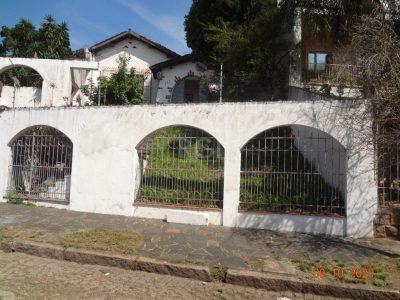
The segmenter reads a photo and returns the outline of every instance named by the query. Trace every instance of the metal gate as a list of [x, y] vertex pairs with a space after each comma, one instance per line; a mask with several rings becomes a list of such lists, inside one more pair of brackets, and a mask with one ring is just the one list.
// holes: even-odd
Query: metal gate
[[69, 201], [70, 196], [71, 176], [71, 170], [73, 146], [71, 141], [64, 134], [57, 130], [49, 127], [39, 126], [28, 130], [14, 140], [10, 145], [12, 153], [11, 163], [9, 169], [8, 197], [16, 197], [25, 199], [59, 201]]
[[198, 129], [186, 127], [169, 127], [158, 131], [143, 142], [138, 148], [138, 154], [140, 161], [140, 184], [136, 193], [135, 205], [169, 206], [193, 208], [222, 209], [223, 197], [224, 152], [222, 147], [215, 138]]
[[240, 210], [249, 210], [264, 211], [280, 213], [330, 215], [345, 216], [346, 174], [347, 163], [346, 152], [343, 146], [328, 135], [318, 130], [303, 126], [293, 125], [291, 126], [284, 126], [268, 130], [251, 139], [242, 149], [241, 158]]

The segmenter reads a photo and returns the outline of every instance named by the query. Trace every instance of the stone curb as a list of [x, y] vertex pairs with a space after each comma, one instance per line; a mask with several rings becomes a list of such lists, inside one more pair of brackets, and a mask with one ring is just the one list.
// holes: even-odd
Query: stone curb
[[[208, 282], [213, 281], [209, 267], [186, 264], [175, 264], [150, 258], [140, 257], [133, 257], [114, 255], [108, 255], [92, 251], [71, 249], [66, 250], [61, 247], [53, 245], [20, 240], [9, 243], [0, 242], [0, 250], [7, 252], [18, 252], [41, 257], [62, 260], [79, 263], [116, 267], [129, 270], [142, 271], [160, 274], [194, 279]], [[225, 280], [226, 283], [230, 284], [264, 289], [277, 292], [286, 291], [342, 298], [383, 300], [400, 299], [400, 292], [365, 288], [359, 287], [350, 287], [343, 284], [338, 284], [320, 283], [311, 281], [295, 279], [268, 273], [264, 273], [242, 270], [228, 269]]]
[[41, 257], [68, 261], [72, 262], [99, 265], [111, 267], [116, 267], [129, 270], [142, 271], [166, 275], [176, 276], [210, 282], [212, 278], [208, 267], [186, 264], [175, 264], [154, 259], [141, 257], [131, 257], [115, 255], [108, 255], [92, 251], [71, 249], [64, 249], [61, 247], [47, 244], [18, 240], [10, 244], [1, 243], [0, 249], [8, 252], [13, 251]]
[[289, 291], [297, 293], [303, 293], [323, 296], [327, 296], [341, 298], [364, 299], [383, 300], [400, 299], [400, 292], [383, 290], [372, 289], [356, 287], [350, 287], [345, 285], [339, 284], [320, 283], [316, 282], [296, 279], [281, 276], [249, 271], [228, 269], [226, 277], [226, 283], [264, 289], [277, 292], [284, 291]]

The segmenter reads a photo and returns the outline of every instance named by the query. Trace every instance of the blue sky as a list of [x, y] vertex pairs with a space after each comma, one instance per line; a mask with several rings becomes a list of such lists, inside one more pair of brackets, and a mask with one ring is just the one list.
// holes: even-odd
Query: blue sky
[[45, 15], [51, 14], [55, 17], [57, 22], [66, 21], [70, 30], [71, 47], [73, 50], [84, 47], [88, 47], [107, 38], [130, 28], [135, 31], [163, 45], [180, 54], [190, 53], [190, 49], [186, 45], [183, 23], [184, 19], [190, 8], [192, 0], [1, 0], [0, 19], [0, 26], [14, 26], [22, 17], [30, 20], [35, 26], [39, 27]]

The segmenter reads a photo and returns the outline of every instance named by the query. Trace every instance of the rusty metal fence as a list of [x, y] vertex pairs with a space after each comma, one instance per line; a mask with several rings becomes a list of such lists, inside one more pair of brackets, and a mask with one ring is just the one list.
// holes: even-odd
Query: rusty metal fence
[[62, 133], [52, 128], [46, 127], [37, 127], [27, 130], [10, 144], [12, 155], [9, 167], [9, 179], [7, 192], [7, 196], [11, 198], [18, 198], [36, 200], [41, 200], [60, 201], [64, 202], [69, 201], [70, 196], [71, 176], [71, 170], [73, 146], [71, 141]]
[[327, 64], [309, 63], [306, 70], [303, 71], [302, 79], [304, 83], [326, 84], [344, 86], [348, 87], [352, 87], [357, 86], [357, 68], [355, 65], [343, 64]]
[[377, 155], [377, 175], [378, 195], [379, 205], [382, 207], [400, 207], [400, 136], [391, 135], [386, 137], [382, 134], [378, 139], [376, 147]]
[[346, 151], [340, 144], [329, 136], [317, 130], [301, 126], [283, 126], [263, 132], [249, 141], [241, 150], [240, 211], [253, 211], [283, 213], [327, 215], [345, 216], [346, 175]]
[[223, 203], [224, 152], [222, 147], [215, 138], [203, 131], [193, 128], [176, 126], [159, 130], [144, 140], [137, 148], [140, 162], [139, 178], [140, 184], [136, 192], [135, 205], [174, 206], [174, 207], [193, 208], [222, 209]]

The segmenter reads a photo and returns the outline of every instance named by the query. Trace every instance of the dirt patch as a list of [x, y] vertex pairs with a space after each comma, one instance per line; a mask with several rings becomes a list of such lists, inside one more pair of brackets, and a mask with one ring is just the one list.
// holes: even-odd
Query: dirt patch
[[0, 227], [0, 242], [10, 242], [18, 239], [51, 244], [61, 246], [66, 249], [70, 248], [91, 250], [116, 254], [132, 255], [136, 254], [136, 249], [143, 243], [143, 239], [141, 235], [134, 231], [124, 230], [124, 231], [93, 228], [71, 232], [72, 233], [54, 233], [36, 230], [11, 227]]
[[132, 231], [124, 231], [110, 230], [93, 228], [74, 232], [64, 235], [59, 244], [65, 248], [83, 249], [129, 255], [135, 254], [138, 246], [142, 244], [143, 240], [141, 235]]
[[32, 241], [49, 243], [53, 244], [57, 244], [61, 236], [58, 234], [37, 230], [29, 229], [24, 229], [12, 227], [0, 227], [0, 242], [8, 242], [12, 241], [16, 239], [28, 240]]

